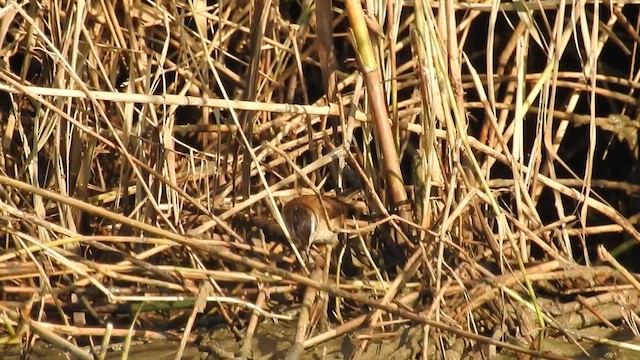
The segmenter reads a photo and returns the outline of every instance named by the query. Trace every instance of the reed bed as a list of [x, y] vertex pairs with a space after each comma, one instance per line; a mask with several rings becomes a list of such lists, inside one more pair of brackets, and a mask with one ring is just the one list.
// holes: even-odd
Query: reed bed
[[[591, 336], [583, 329], [600, 326], [638, 336], [638, 265], [640, 170], [638, 143], [638, 8], [633, 1], [415, 2], [373, 1], [193, 1], [45, 2], [2, 1], [0, 13], [2, 143], [0, 161], [0, 284], [3, 325], [0, 338], [6, 349], [19, 348], [26, 357], [44, 342], [76, 359], [106, 358], [115, 343], [128, 350], [135, 339], [179, 340], [174, 358], [215, 328], [228, 329], [242, 345], [210, 352], [211, 358], [258, 356], [257, 335], [276, 324], [297, 324], [295, 335], [277, 338], [287, 349], [270, 354], [271, 358], [300, 358], [334, 338], [353, 333], [350, 357], [363, 358], [372, 345], [410, 333], [419, 345], [406, 348], [406, 358], [436, 358], [520, 353], [545, 358], [574, 357], [546, 344], [551, 339], [579, 345], [588, 354], [585, 342], [605, 342], [606, 336]], [[349, 198], [363, 210], [364, 228], [342, 235], [326, 280], [288, 236], [280, 210], [284, 202], [300, 194], [321, 194]], [[633, 344], [608, 341], [611, 346], [629, 349]]]

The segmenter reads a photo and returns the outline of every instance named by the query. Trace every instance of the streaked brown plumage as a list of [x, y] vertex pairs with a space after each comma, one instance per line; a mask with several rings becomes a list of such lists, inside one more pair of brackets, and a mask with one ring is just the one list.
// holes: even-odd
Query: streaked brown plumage
[[343, 227], [344, 221], [347, 217], [352, 209], [349, 205], [338, 199], [327, 196], [306, 195], [297, 197], [285, 204], [282, 213], [287, 228], [293, 240], [304, 246], [305, 250], [309, 250], [313, 244], [326, 244], [335, 245], [338, 241], [337, 236], [339, 229]]

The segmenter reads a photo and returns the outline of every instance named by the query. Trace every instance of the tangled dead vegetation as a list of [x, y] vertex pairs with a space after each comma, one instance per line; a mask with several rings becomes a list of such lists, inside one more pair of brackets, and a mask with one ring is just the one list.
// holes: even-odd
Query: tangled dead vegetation
[[[29, 356], [45, 343], [78, 359], [105, 358], [120, 343], [127, 354], [132, 340], [175, 340], [175, 358], [195, 343], [209, 358], [242, 357], [300, 358], [342, 336], [336, 355], [364, 358], [383, 342], [407, 359], [520, 353], [545, 358], [577, 357], [542, 344], [559, 340], [569, 344], [605, 340], [586, 333], [583, 329], [600, 326], [638, 338], [638, 266], [640, 171], [638, 140], [638, 7], [631, 2], [500, 2], [286, 1], [246, 1], [0, 2], [0, 103], [2, 144], [0, 162], [0, 281], [3, 343]], [[241, 344], [231, 348], [216, 344], [213, 329], [227, 330]], [[276, 339], [274, 347], [260, 347], [265, 331]], [[616, 347], [637, 351], [630, 342], [611, 342]], [[281, 209], [291, 199], [295, 201], [284, 218]]]

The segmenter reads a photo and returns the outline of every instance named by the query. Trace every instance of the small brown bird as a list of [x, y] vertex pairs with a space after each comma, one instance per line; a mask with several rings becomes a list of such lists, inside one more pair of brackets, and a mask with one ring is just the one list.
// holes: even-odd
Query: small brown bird
[[350, 205], [334, 197], [311, 195], [307, 195], [297, 197], [285, 204], [282, 213], [287, 228], [293, 240], [304, 246], [307, 253], [313, 244], [322, 244], [334, 246], [337, 244], [339, 230], [344, 227], [345, 220], [353, 209]]

